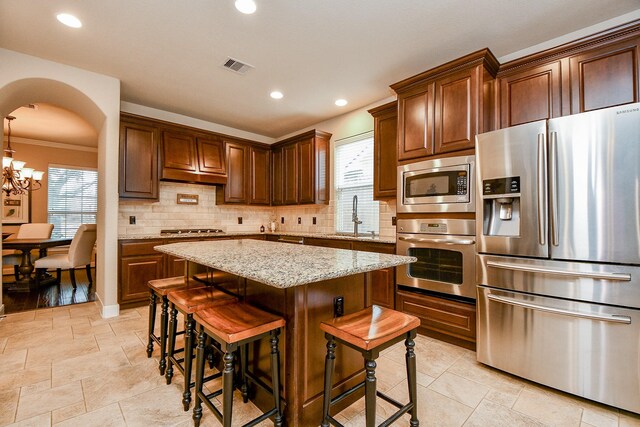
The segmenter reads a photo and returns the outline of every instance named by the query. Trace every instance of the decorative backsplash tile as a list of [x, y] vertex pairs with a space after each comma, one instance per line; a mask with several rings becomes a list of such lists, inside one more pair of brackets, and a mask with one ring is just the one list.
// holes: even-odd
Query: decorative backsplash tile
[[[131, 201], [120, 200], [119, 208], [118, 235], [128, 235], [157, 234], [163, 229], [196, 228], [219, 228], [229, 232], [259, 232], [261, 224], [268, 230], [272, 220], [276, 220], [276, 231], [288, 232], [331, 233], [335, 232], [334, 223], [335, 206], [332, 200], [329, 205], [308, 205], [275, 207], [216, 205], [216, 193], [220, 187], [193, 184], [160, 182], [159, 202]], [[380, 235], [386, 237], [395, 237], [395, 226], [391, 226], [391, 219], [396, 213], [395, 200], [389, 202], [380, 201]], [[199, 205], [176, 204], [177, 193], [193, 194], [198, 196]], [[136, 216], [136, 225], [129, 225], [129, 216]], [[242, 224], [238, 224], [238, 217], [242, 217]], [[284, 224], [280, 223], [282, 217], [286, 218]], [[316, 224], [312, 224], [315, 216]], [[300, 217], [301, 224], [297, 224]]]

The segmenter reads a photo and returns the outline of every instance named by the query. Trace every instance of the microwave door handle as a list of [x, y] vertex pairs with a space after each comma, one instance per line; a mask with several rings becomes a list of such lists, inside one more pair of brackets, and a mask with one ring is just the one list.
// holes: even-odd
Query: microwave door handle
[[435, 243], [439, 244], [460, 245], [471, 245], [475, 244], [475, 239], [443, 239], [421, 238], [407, 237], [403, 236], [399, 236], [398, 239], [402, 241], [413, 243]]
[[568, 310], [545, 306], [518, 300], [513, 298], [506, 297], [489, 294], [487, 298], [492, 301], [524, 308], [534, 310], [572, 317], [583, 318], [600, 321], [627, 324], [631, 324], [631, 318], [628, 316], [614, 314], [610, 315], [604, 315], [593, 313], [585, 313]]
[[553, 246], [559, 246], [559, 237], [557, 213], [558, 208], [557, 179], [557, 132], [550, 132], [549, 156], [550, 162], [549, 166], [550, 188], [550, 212], [551, 234], [551, 242]]
[[545, 246], [547, 206], [546, 208], [547, 192], [547, 170], [546, 165], [547, 153], [544, 133], [539, 133], [538, 136], [537, 167], [537, 175], [538, 187], [537, 192], [538, 198], [537, 202], [538, 228], [538, 243], [543, 246]]

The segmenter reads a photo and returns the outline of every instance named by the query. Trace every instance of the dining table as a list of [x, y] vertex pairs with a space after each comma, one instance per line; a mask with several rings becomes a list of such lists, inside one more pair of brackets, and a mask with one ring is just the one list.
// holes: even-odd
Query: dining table
[[16, 282], [14, 286], [7, 288], [11, 291], [29, 291], [34, 290], [36, 283], [36, 277], [34, 273], [34, 266], [31, 257], [31, 252], [36, 249], [39, 250], [39, 256], [43, 257], [47, 255], [47, 250], [52, 247], [70, 245], [72, 238], [40, 238], [38, 239], [12, 239], [2, 241], [2, 249], [12, 249], [21, 251], [21, 262], [18, 268], [18, 277], [16, 277]]

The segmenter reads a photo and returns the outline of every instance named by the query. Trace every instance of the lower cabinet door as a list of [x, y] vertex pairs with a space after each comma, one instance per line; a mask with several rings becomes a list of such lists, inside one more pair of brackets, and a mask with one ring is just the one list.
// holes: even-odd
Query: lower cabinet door
[[371, 286], [367, 289], [370, 289], [371, 296], [370, 300], [371, 304], [393, 309], [395, 307], [394, 288], [394, 267], [378, 270], [367, 273], [367, 281]]
[[186, 262], [184, 259], [176, 257], [171, 255], [167, 255], [167, 272], [166, 277], [170, 277], [185, 276], [186, 270]]
[[147, 284], [148, 280], [163, 278], [165, 269], [164, 264], [164, 254], [158, 253], [159, 254], [131, 257], [125, 257], [121, 258], [120, 273], [120, 289], [119, 302], [123, 303], [141, 301], [148, 298], [149, 294], [149, 290]]

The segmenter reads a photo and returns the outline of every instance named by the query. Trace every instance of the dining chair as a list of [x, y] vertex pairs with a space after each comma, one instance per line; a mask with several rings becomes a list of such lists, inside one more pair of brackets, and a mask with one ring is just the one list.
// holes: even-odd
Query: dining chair
[[[50, 239], [55, 224], [45, 223], [28, 223], [20, 225], [18, 232], [9, 236], [4, 240], [23, 239]], [[20, 251], [12, 250], [2, 250], [2, 257], [20, 254]], [[19, 280], [18, 264], [13, 265], [14, 274], [16, 281]]]
[[73, 288], [76, 289], [75, 268], [85, 266], [90, 287], [92, 285], [91, 266], [91, 261], [93, 250], [96, 240], [96, 224], [82, 224], [78, 229], [71, 242], [68, 253], [48, 255], [35, 261], [36, 275], [36, 282], [44, 270], [55, 268], [57, 273], [56, 280], [59, 285], [61, 274], [61, 270], [69, 270], [70, 278]]

